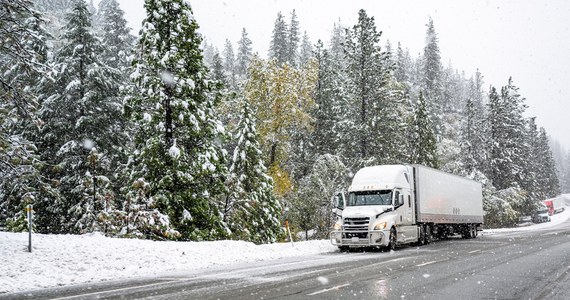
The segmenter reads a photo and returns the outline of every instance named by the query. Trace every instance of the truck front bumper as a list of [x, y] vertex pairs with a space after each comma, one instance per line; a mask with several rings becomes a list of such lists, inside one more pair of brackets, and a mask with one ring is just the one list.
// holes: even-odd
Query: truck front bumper
[[367, 233], [366, 237], [355, 237], [351, 236], [355, 232], [337, 231], [332, 231], [330, 234], [330, 239], [332, 244], [339, 247], [343, 246], [354, 247], [360, 247], [383, 246], [388, 246], [389, 242], [389, 231], [375, 230], [371, 230], [363, 233]]

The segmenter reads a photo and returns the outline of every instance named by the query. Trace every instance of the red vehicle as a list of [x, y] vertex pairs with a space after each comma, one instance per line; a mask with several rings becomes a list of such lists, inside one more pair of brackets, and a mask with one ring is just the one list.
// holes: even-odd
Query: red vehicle
[[548, 212], [551, 216], [554, 214], [564, 211], [564, 208], [563, 199], [559, 198], [552, 198], [554, 199], [550, 199], [542, 201], [548, 208]]

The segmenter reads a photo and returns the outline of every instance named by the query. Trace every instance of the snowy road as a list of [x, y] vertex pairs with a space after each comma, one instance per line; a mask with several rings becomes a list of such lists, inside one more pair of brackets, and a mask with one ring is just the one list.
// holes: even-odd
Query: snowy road
[[167, 275], [133, 280], [98, 283], [51, 289], [38, 290], [32, 293], [10, 294], [11, 299], [21, 298], [48, 299], [118, 298], [185, 299], [392, 299], [570, 299], [570, 220], [551, 227], [485, 232], [475, 240], [452, 239], [437, 242], [427, 246], [401, 248], [394, 252], [374, 252], [328, 253], [286, 258], [262, 262], [239, 264], [189, 272], [178, 272]]

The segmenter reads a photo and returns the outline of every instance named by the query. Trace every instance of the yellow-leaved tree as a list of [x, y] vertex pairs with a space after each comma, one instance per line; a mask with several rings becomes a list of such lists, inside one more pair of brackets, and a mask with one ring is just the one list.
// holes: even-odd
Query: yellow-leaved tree
[[283, 196], [292, 189], [293, 185], [287, 167], [291, 146], [291, 138], [294, 132], [304, 131], [308, 133], [312, 130], [312, 119], [309, 113], [315, 106], [313, 95], [317, 78], [318, 68], [317, 62], [313, 60], [298, 68], [286, 64], [280, 64], [275, 60], [264, 60], [254, 55], [251, 61], [249, 69], [250, 76], [245, 85], [245, 97], [250, 104], [258, 121], [258, 131], [263, 151], [270, 174], [274, 181], [276, 195]]

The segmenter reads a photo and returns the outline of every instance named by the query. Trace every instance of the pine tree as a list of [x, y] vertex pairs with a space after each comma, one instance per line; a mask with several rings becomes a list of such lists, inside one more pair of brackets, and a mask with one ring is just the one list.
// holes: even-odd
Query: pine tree
[[269, 59], [275, 59], [280, 64], [287, 62], [289, 62], [288, 58], [289, 53], [288, 32], [289, 32], [288, 27], [281, 12], [279, 12], [276, 19], [270, 44], [269, 51]]
[[348, 88], [351, 93], [352, 102], [346, 111], [346, 118], [353, 121], [352, 137], [350, 143], [354, 152], [348, 154], [348, 158], [355, 161], [359, 160], [365, 164], [399, 160], [392, 151], [394, 146], [398, 144], [399, 136], [394, 137], [392, 132], [401, 122], [400, 107], [402, 96], [394, 92], [397, 88], [392, 89], [389, 87], [393, 81], [391, 74], [393, 66], [389, 62], [387, 54], [383, 52], [378, 44], [382, 33], [377, 31], [373, 17], [368, 17], [364, 10], [359, 10], [359, 22], [348, 33], [346, 44], [347, 73], [350, 81]]
[[426, 36], [423, 57], [423, 70], [422, 90], [425, 92], [424, 97], [428, 107], [428, 112], [437, 135], [441, 134], [441, 130], [440, 127], [442, 122], [440, 118], [442, 114], [444, 104], [442, 94], [442, 71], [440, 51], [438, 43], [439, 43], [433, 20], [429, 18], [426, 32]]
[[346, 84], [342, 80], [342, 75], [340, 63], [334, 59], [324, 47], [322, 42], [318, 41], [316, 46], [315, 55], [316, 60], [319, 66], [318, 76], [314, 95], [315, 99], [316, 107], [312, 114], [314, 120], [314, 129], [310, 139], [312, 142], [312, 151], [316, 156], [327, 153], [331, 154], [341, 150], [340, 145], [341, 141], [349, 138], [342, 135], [346, 130], [343, 130], [344, 124], [341, 115], [343, 106], [347, 101], [347, 96], [342, 87]]
[[489, 96], [489, 104], [487, 121], [489, 128], [489, 177], [492, 181], [494, 186], [499, 190], [518, 185], [520, 186], [524, 180], [525, 153], [524, 148], [525, 127], [526, 123], [523, 117], [523, 114], [526, 108], [523, 97], [518, 93], [518, 89], [509, 77], [508, 84], [501, 88], [501, 94], [497, 94], [496, 89], [492, 87]]
[[412, 140], [411, 144], [414, 148], [412, 159], [413, 163], [419, 164], [434, 168], [439, 168], [439, 162], [437, 157], [436, 140], [433, 128], [427, 110], [427, 105], [421, 92], [416, 105], [412, 131]]
[[409, 53], [407, 49], [404, 51], [401, 46], [400, 41], [398, 44], [395, 55], [395, 68], [394, 75], [397, 81], [406, 84], [407, 86], [411, 85], [411, 76], [412, 60]]
[[7, 1], [0, 4], [0, 30], [2, 34], [2, 46], [0, 46], [0, 101], [0, 227], [5, 227], [9, 230], [16, 231], [27, 230], [24, 208], [28, 204], [36, 205], [41, 191], [57, 194], [50, 184], [41, 177], [40, 169], [45, 165], [38, 155], [37, 144], [33, 138], [37, 128], [41, 123], [37, 115], [38, 104], [36, 92], [39, 79], [44, 76], [47, 71], [48, 47], [46, 41], [52, 37], [44, 29], [45, 21], [41, 13], [36, 10], [33, 2], [25, 0]]
[[150, 185], [146, 198], [152, 199], [160, 211], [168, 214], [170, 223], [180, 234], [181, 239], [198, 240], [223, 238], [226, 234], [226, 228], [222, 223], [220, 211], [222, 197], [225, 192], [224, 182], [227, 171], [225, 164], [225, 154], [219, 142], [224, 138], [224, 128], [214, 115], [215, 96], [212, 92], [213, 85], [206, 80], [207, 70], [203, 63], [201, 37], [197, 32], [198, 26], [188, 2], [181, 0], [160, 1], [156, 0], [145, 0], [147, 16], [143, 24], [138, 46], [142, 50], [135, 62], [135, 70], [132, 76], [140, 93], [128, 99], [127, 111], [132, 115], [138, 127], [135, 143], [133, 181], [142, 178]]
[[538, 135], [536, 139], [537, 140], [534, 158], [538, 159], [539, 162], [537, 170], [537, 176], [539, 192], [541, 193], [542, 199], [551, 198], [559, 195], [561, 191], [560, 188], [560, 183], [556, 171], [554, 159], [549, 144], [549, 139], [545, 129], [541, 127]]
[[102, 56], [102, 61], [109, 66], [121, 70], [126, 69], [129, 65], [127, 58], [132, 50], [134, 45], [135, 37], [130, 34], [130, 30], [124, 17], [124, 12], [119, 6], [118, 2], [115, 0], [106, 0], [99, 3], [99, 10], [98, 12], [101, 31], [101, 38], [104, 49]]
[[299, 53], [298, 49], [300, 40], [300, 31], [299, 24], [295, 10], [291, 11], [291, 18], [287, 34], [287, 61], [290, 65], [295, 66], [299, 65]]
[[299, 64], [302, 65], [306, 64], [312, 57], [314, 57], [312, 44], [311, 46], [309, 37], [306, 31], [305, 30], [300, 48], [299, 57]]
[[240, 76], [244, 77], [247, 75], [247, 71], [252, 55], [252, 41], [249, 39], [248, 34], [245, 28], [243, 28], [240, 40], [238, 42], [238, 51], [236, 59], [236, 73]]
[[205, 39], [202, 46], [203, 50], [203, 59], [205, 64], [210, 68], [213, 64], [213, 57], [216, 52], [220, 53], [219, 52], [212, 44], [207, 42]]
[[223, 64], [228, 82], [228, 87], [232, 89], [236, 87], [236, 64], [235, 57], [232, 44], [228, 39], [226, 39], [223, 52]]
[[333, 57], [335, 61], [340, 62], [344, 61], [345, 56], [344, 45], [346, 43], [347, 33], [347, 28], [341, 27], [340, 22], [335, 23], [332, 31], [329, 45], [330, 53], [331, 57]]
[[[40, 116], [44, 124], [38, 137], [42, 151], [41, 156], [51, 167], [43, 169], [45, 177], [50, 179], [63, 195], [63, 203], [51, 201], [45, 197], [40, 209], [45, 210], [43, 228], [55, 232], [61, 231], [66, 232], [76, 230], [75, 223], [67, 217], [70, 210], [82, 196], [79, 187], [83, 186], [83, 176], [89, 168], [87, 160], [89, 152], [95, 146], [104, 157], [111, 158], [116, 157], [117, 138], [122, 135], [116, 132], [122, 111], [116, 97], [119, 87], [118, 73], [104, 65], [98, 58], [103, 50], [98, 39], [91, 33], [91, 16], [84, 1], [76, 1], [72, 9], [66, 18], [67, 22], [62, 31], [62, 46], [55, 54], [53, 72], [41, 82], [42, 106], [40, 110]], [[112, 160], [107, 160], [103, 163], [103, 174], [93, 175], [107, 175], [112, 165]]]
[[273, 181], [267, 174], [267, 170], [264, 165], [262, 154], [259, 145], [254, 116], [247, 102], [245, 100], [235, 138], [238, 142], [233, 152], [230, 169], [229, 185], [232, 191], [226, 202], [224, 213], [225, 221], [228, 222], [234, 236], [240, 239], [261, 243], [275, 242], [280, 234], [281, 230], [279, 218], [281, 214], [281, 205], [273, 194]]
[[215, 52], [212, 59], [211, 74], [211, 78], [216, 81], [220, 83], [224, 86], [228, 86], [228, 80], [224, 71], [224, 65], [223, 61], [218, 52], [219, 51], [215, 51]]
[[461, 151], [461, 160], [462, 168], [465, 174], [472, 174], [475, 172], [484, 170], [483, 160], [485, 148], [481, 145], [485, 145], [484, 138], [482, 134], [484, 131], [482, 128], [482, 120], [478, 118], [479, 114], [472, 98], [468, 98], [465, 109], [465, 121], [462, 128], [460, 141]]
[[563, 173], [561, 187], [562, 193], [570, 193], [570, 152], [569, 150], [565, 158], [565, 172]]

